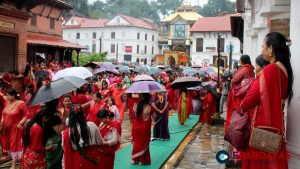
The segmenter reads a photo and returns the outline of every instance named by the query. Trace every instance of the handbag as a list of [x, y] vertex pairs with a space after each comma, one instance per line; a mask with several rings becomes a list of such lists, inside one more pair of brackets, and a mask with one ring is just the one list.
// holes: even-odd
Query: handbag
[[227, 141], [232, 145], [239, 151], [244, 150], [248, 147], [248, 143], [250, 135], [251, 128], [250, 124], [249, 113], [242, 113], [242, 111], [236, 110], [234, 110], [231, 117], [229, 126], [228, 127], [226, 131], [223, 139]]
[[247, 91], [249, 88], [254, 78], [246, 78], [244, 79], [238, 84], [233, 87], [233, 95], [237, 97], [244, 96], [246, 95]]
[[[266, 152], [272, 153], [276, 153], [280, 151], [282, 146], [283, 138], [284, 138], [282, 134], [280, 134], [280, 130], [276, 128], [268, 126], [262, 126], [254, 127], [257, 112], [255, 112], [254, 115], [251, 126], [252, 126], [252, 130], [249, 142], [249, 146]], [[281, 97], [281, 86], [280, 75], [278, 66], [277, 65], [278, 72], [278, 76], [280, 92], [280, 99]], [[281, 107], [281, 112], [282, 110], [282, 105]], [[284, 121], [283, 124], [284, 126]]]

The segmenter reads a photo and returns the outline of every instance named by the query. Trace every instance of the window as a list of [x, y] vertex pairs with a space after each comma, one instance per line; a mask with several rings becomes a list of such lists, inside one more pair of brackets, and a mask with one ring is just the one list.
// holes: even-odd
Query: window
[[115, 53], [115, 44], [111, 44], [111, 53]]
[[55, 19], [54, 18], [50, 18], [50, 29], [55, 29]]
[[97, 34], [95, 33], [97, 32], [93, 32], [93, 39], [96, 39]]
[[93, 44], [92, 47], [92, 52], [95, 53], [96, 51], [96, 44]]
[[147, 54], [147, 46], [145, 44], [144, 53], [145, 54]]
[[115, 39], [115, 32], [111, 32], [111, 39]]
[[219, 45], [220, 52], [224, 52], [225, 40], [224, 38], [220, 38], [220, 47]]
[[139, 45], [137, 45], [137, 52], [135, 53], [139, 54]]
[[125, 46], [125, 53], [132, 53], [132, 46]]
[[80, 39], [80, 33], [77, 33], [76, 35], [76, 39]]
[[140, 39], [140, 33], [137, 33], [137, 39]]
[[152, 41], [154, 41], [154, 35], [152, 35]]
[[145, 40], [147, 40], [147, 34], [145, 34]]
[[33, 15], [31, 18], [31, 26], [36, 26], [37, 20], [37, 16], [38, 15], [34, 14]]
[[154, 53], [154, 46], [152, 46], [152, 56]]
[[203, 52], [203, 38], [197, 38], [196, 41], [196, 52]]

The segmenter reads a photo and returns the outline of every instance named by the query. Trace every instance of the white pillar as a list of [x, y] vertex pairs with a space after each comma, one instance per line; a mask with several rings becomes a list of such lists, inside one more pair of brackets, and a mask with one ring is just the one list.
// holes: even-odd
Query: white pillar
[[300, 135], [299, 131], [300, 127], [300, 100], [300, 63], [299, 59], [300, 51], [300, 38], [299, 40], [300, 34], [300, 9], [299, 11], [300, 1], [298, 0], [291, 0], [291, 4], [290, 27], [290, 36], [292, 40], [291, 53], [291, 60], [293, 68], [294, 74], [294, 86], [293, 84], [294, 96], [292, 102], [288, 108], [287, 117], [287, 130], [286, 134], [287, 140], [287, 147], [289, 152], [291, 153], [292, 157], [289, 161], [289, 169], [299, 169], [300, 163]]

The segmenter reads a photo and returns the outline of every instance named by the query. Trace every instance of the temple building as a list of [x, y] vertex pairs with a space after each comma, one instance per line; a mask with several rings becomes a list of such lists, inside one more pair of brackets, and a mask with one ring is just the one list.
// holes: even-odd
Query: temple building
[[192, 39], [191, 38], [190, 29], [194, 23], [199, 19], [203, 17], [197, 13], [194, 7], [187, 3], [184, 3], [176, 9], [175, 13], [172, 14], [163, 19], [160, 23], [160, 33], [158, 42], [159, 46], [160, 55], [155, 56], [155, 61], [157, 64], [180, 65], [186, 65], [190, 60], [190, 47]]

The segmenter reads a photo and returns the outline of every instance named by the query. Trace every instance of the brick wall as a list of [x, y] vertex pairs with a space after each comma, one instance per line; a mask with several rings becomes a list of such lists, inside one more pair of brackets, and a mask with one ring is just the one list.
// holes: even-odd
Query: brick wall
[[[50, 34], [62, 36], [62, 16], [60, 16], [61, 9], [54, 7], [51, 11], [52, 6], [48, 6], [46, 5], [44, 9], [44, 5], [39, 5], [31, 10], [32, 13], [37, 14], [37, 22], [36, 26], [32, 26], [31, 23], [31, 19], [29, 19], [27, 24], [28, 28], [28, 31], [33, 32]], [[55, 29], [50, 29], [50, 18], [54, 18], [55, 24]], [[59, 18], [59, 19], [56, 18], [60, 17]]]
[[14, 24], [14, 28], [4, 28], [0, 27], [0, 33], [4, 35], [7, 34], [16, 36], [17, 41], [16, 50], [17, 51], [16, 56], [17, 60], [16, 63], [16, 67], [17, 69], [20, 73], [24, 71], [26, 64], [27, 56], [27, 28], [26, 30], [27, 24], [27, 20], [24, 20], [0, 15], [0, 21]]

